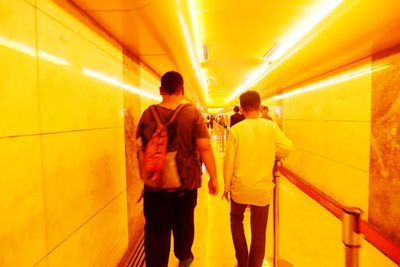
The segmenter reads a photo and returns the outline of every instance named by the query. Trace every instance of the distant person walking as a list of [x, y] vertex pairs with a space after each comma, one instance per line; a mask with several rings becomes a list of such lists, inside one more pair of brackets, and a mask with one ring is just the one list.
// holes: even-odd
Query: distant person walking
[[244, 115], [239, 113], [240, 109], [239, 106], [234, 106], [233, 111], [235, 112], [232, 116], [231, 114], [230, 121], [230, 127], [231, 127], [237, 123], [245, 119]]
[[261, 114], [262, 118], [263, 118], [273, 121], [273, 119], [268, 115], [269, 111], [268, 107], [266, 106], [262, 106], [261, 110]]
[[[269, 207], [274, 186], [272, 174], [275, 159], [281, 159], [287, 157], [292, 147], [292, 143], [284, 134], [276, 124], [270, 121], [259, 117], [260, 105], [261, 101], [260, 96], [256, 91], [247, 91], [240, 96], [240, 103], [241, 109], [246, 119], [232, 128], [227, 141], [224, 163], [224, 192], [223, 196], [231, 205], [230, 219], [231, 223], [231, 230], [236, 256], [238, 263], [238, 267], [261, 267], [263, 263], [265, 251], [266, 228], [267, 224]], [[251, 217], [251, 240], [250, 251], [249, 253], [243, 227], [244, 210], [250, 205]]]

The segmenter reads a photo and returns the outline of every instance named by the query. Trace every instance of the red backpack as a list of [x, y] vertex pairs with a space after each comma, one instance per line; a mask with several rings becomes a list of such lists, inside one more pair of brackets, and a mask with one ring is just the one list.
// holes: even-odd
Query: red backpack
[[180, 111], [186, 105], [180, 104], [174, 111], [170, 119], [166, 124], [162, 124], [160, 118], [154, 105], [150, 106], [150, 111], [158, 126], [146, 145], [143, 152], [143, 158], [141, 164], [142, 178], [146, 184], [152, 187], [165, 188], [175, 188], [180, 187], [181, 183], [176, 166], [175, 157], [178, 151], [167, 152], [168, 146], [168, 126], [172, 124]]

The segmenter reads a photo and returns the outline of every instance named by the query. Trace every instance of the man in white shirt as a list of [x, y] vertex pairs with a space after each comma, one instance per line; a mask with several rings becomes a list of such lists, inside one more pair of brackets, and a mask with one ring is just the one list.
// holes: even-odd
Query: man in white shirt
[[[275, 160], [287, 157], [292, 147], [292, 143], [274, 122], [259, 117], [260, 107], [261, 102], [260, 95], [255, 91], [247, 91], [240, 96], [240, 101], [241, 111], [245, 116], [245, 120], [231, 128], [227, 143], [224, 162], [224, 179], [225, 185], [224, 196], [231, 205], [231, 230], [238, 263], [238, 267], [261, 267], [263, 262], [265, 251], [265, 240], [269, 206], [274, 186], [272, 173]], [[252, 236], [251, 240], [250, 253], [248, 251], [243, 226], [244, 212], [247, 206], [250, 206], [251, 216], [251, 230]]]

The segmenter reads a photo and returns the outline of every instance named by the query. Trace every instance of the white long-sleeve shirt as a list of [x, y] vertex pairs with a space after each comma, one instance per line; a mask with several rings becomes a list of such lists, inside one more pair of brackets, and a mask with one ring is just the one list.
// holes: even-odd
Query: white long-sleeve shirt
[[224, 175], [225, 191], [230, 193], [233, 200], [238, 203], [260, 206], [264, 206], [270, 203], [274, 186], [272, 174], [274, 162], [276, 157], [280, 159], [288, 156], [292, 147], [292, 143], [274, 122], [261, 118], [254, 118], [252, 119], [246, 119], [238, 123], [231, 128], [228, 137], [225, 154], [224, 165]]

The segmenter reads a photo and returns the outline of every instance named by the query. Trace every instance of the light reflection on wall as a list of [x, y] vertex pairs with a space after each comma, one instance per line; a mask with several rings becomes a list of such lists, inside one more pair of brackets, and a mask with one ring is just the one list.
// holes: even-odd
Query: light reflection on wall
[[63, 65], [70, 65], [70, 64], [67, 60], [53, 55], [44, 51], [38, 50], [36, 54], [36, 49], [25, 44], [11, 40], [3, 36], [0, 36], [0, 45], [4, 46], [19, 52], [23, 53], [32, 57], [38, 57], [43, 60], [56, 64]]
[[[66, 66], [71, 65], [70, 62], [65, 59], [56, 56], [44, 51], [38, 50], [32, 47], [27, 45], [7, 38], [3, 36], [0, 36], [0, 45], [14, 50], [22, 53], [29, 56], [33, 57], [37, 57], [48, 62], [60, 65], [64, 65]], [[93, 78], [112, 84], [120, 88], [127, 90], [145, 97], [159, 101], [161, 101], [161, 97], [148, 93], [130, 85], [119, 81], [113, 78], [107, 76], [98, 72], [83, 68], [82, 73]]]
[[161, 97], [159, 96], [154, 95], [141, 90], [131, 85], [121, 82], [116, 79], [103, 74], [86, 68], [81, 69], [82, 73], [88, 76], [99, 80], [113, 85], [126, 90], [145, 97], [159, 101], [161, 101]]
[[373, 67], [375, 68], [368, 67], [364, 68], [337, 76], [330, 79], [321, 81], [307, 86], [303, 87], [275, 96], [270, 99], [274, 100], [278, 100], [290, 97], [296, 95], [322, 88], [335, 84], [352, 79], [377, 71], [385, 69], [389, 67], [389, 65], [381, 65], [383, 66]]

